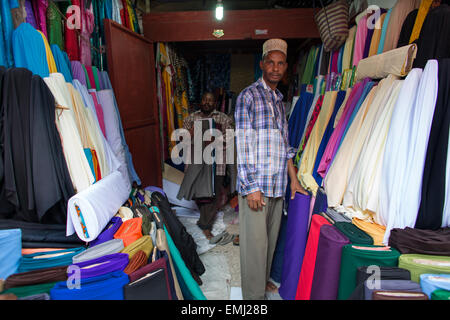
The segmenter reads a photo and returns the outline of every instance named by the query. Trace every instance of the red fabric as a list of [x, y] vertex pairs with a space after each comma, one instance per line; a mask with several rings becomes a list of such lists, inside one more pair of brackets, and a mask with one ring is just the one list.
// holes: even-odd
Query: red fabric
[[[78, 37], [77, 33], [75, 29], [69, 29], [68, 27], [68, 23], [64, 23], [65, 28], [65, 32], [64, 36], [65, 40], [65, 49], [68, 55], [70, 61], [79, 61], [80, 59]], [[72, 5], [76, 6], [80, 6], [81, 5], [80, 0], [72, 0]], [[71, 13], [66, 13], [66, 18], [69, 19], [73, 14], [73, 13], [69, 11]]]
[[90, 92], [91, 95], [94, 101], [95, 108], [100, 127], [105, 138], [106, 138], [106, 133], [104, 120], [104, 116], [102, 107], [98, 102], [97, 97], [95, 92]]
[[93, 67], [89, 65], [85, 65], [86, 70], [89, 78], [90, 86], [91, 84], [91, 89], [96, 89], [96, 84], [92, 68]]
[[102, 179], [101, 171], [99, 163], [97, 154], [95, 150], [91, 149], [91, 151], [93, 159], [94, 164], [94, 168], [96, 175], [96, 180], [98, 181]]
[[320, 95], [316, 103], [315, 108], [312, 113], [311, 118], [306, 131], [305, 134], [305, 138], [302, 145], [301, 150], [304, 150], [309, 138], [311, 132], [318, 117], [320, 113], [324, 98], [324, 95]]
[[129, 14], [128, 9], [127, 2], [126, 0], [122, 0], [123, 9], [120, 10], [122, 22], [122, 26], [123, 25], [128, 28], [131, 29], [131, 26], [129, 18]]
[[311, 221], [311, 226], [309, 232], [307, 243], [304, 256], [300, 275], [297, 287], [297, 290], [295, 300], [309, 300], [310, 298], [311, 290], [313, 279], [316, 258], [320, 233], [320, 229], [322, 225], [331, 225], [325, 218], [317, 214], [313, 214]]

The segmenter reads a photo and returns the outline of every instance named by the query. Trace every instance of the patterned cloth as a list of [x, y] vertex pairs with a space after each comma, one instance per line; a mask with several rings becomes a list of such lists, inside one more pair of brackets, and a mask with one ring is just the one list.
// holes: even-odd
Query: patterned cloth
[[[215, 128], [221, 131], [224, 138], [224, 148], [223, 152], [224, 160], [220, 163], [216, 163], [216, 175], [221, 176], [225, 176], [226, 172], [226, 146], [229, 144], [225, 144], [227, 140], [226, 129], [233, 129], [232, 119], [225, 114], [216, 110], [214, 110], [209, 117], [214, 119], [215, 124]], [[195, 121], [204, 118], [201, 113], [201, 110], [197, 110], [199, 111], [194, 112], [185, 118], [183, 126], [187, 130], [191, 130], [194, 126]]]
[[237, 188], [240, 195], [244, 196], [259, 190], [267, 197], [283, 197], [286, 191], [287, 179], [287, 160], [293, 158], [296, 153], [294, 148], [290, 147], [288, 136], [288, 125], [282, 100], [283, 96], [279, 90], [271, 90], [261, 78], [242, 91], [238, 97], [235, 111], [238, 170]]

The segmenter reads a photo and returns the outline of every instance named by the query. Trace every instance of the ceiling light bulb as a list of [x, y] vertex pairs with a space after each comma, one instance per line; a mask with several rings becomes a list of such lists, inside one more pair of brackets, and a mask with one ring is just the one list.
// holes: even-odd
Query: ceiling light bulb
[[221, 0], [218, 0], [216, 7], [215, 14], [216, 19], [218, 20], [222, 20], [223, 18], [223, 5]]

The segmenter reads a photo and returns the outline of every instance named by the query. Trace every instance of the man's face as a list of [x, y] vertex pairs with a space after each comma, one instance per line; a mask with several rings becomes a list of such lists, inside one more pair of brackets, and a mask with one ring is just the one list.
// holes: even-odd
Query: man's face
[[213, 95], [209, 93], [203, 95], [200, 107], [201, 111], [205, 114], [208, 114], [212, 112], [215, 106], [215, 99]]
[[263, 72], [263, 77], [265, 81], [275, 84], [277, 84], [283, 77], [288, 65], [286, 61], [286, 57], [284, 53], [280, 51], [270, 51], [260, 63], [260, 67]]

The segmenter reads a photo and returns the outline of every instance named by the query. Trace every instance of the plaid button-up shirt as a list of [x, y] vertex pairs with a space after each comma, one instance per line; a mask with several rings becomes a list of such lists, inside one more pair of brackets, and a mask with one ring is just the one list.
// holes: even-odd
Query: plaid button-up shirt
[[288, 131], [288, 124], [282, 100], [283, 96], [279, 90], [273, 91], [261, 78], [242, 91], [237, 99], [235, 112], [237, 157], [238, 165], [237, 190], [243, 196], [259, 190], [267, 197], [284, 197], [287, 184], [287, 160], [295, 156], [296, 150], [289, 146]]

